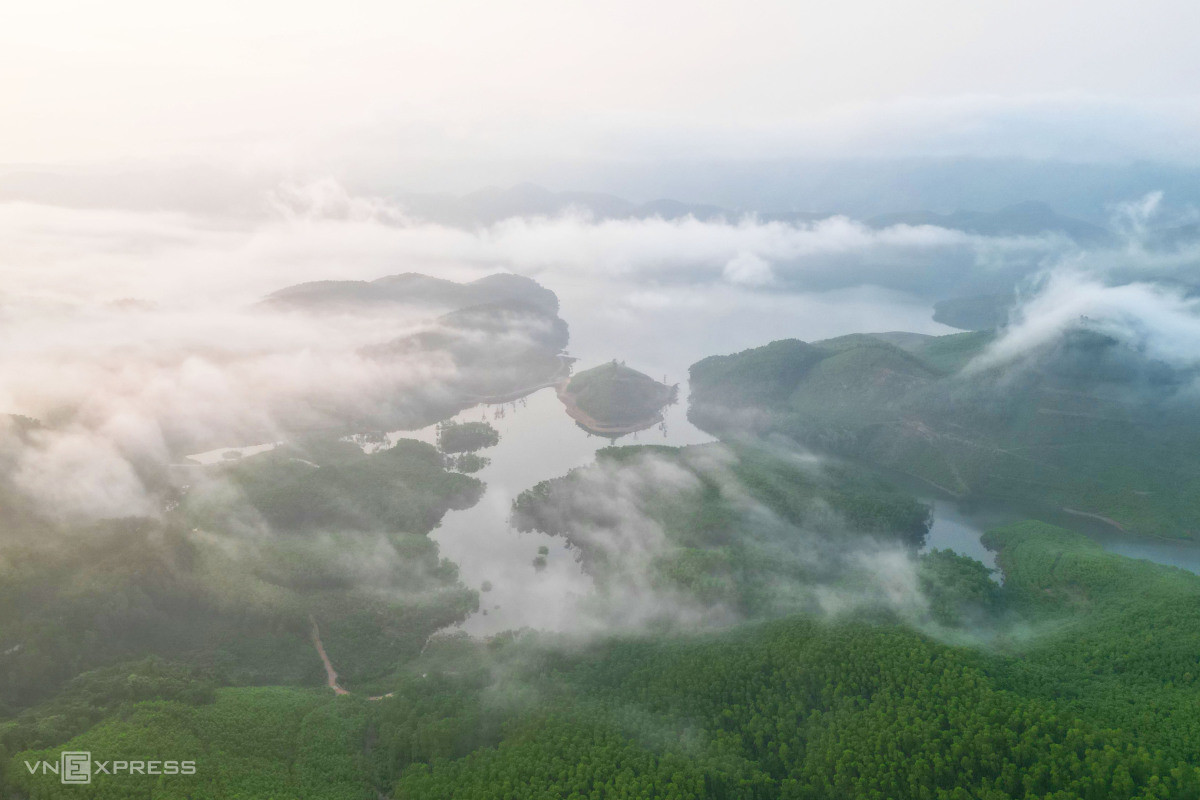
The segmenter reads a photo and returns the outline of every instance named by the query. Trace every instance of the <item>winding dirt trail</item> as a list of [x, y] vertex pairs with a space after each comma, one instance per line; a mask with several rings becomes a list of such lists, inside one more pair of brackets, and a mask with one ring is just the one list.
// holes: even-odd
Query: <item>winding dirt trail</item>
[[[322, 662], [326, 673], [328, 687], [334, 691], [335, 695], [348, 695], [352, 693], [340, 685], [338, 674], [334, 668], [322, 642], [318, 625], [314, 617], [310, 613], [309, 618], [312, 627], [311, 632], [313, 643]], [[376, 701], [392, 696], [395, 692], [389, 692], [378, 696], [370, 696], [366, 699]]]
[[318, 653], [323, 663], [327, 678], [327, 685], [334, 691], [336, 695], [345, 695], [350, 693], [345, 689], [338, 683], [338, 675], [333, 666], [324, 648], [320, 635], [318, 624], [313, 616], [309, 614], [309, 618], [312, 628], [312, 639]]

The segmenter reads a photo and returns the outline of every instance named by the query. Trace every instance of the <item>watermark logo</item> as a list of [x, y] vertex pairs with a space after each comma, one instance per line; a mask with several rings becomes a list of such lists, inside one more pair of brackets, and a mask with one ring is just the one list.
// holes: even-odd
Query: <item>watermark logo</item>
[[37, 761], [24, 763], [30, 774], [58, 774], [61, 783], [71, 785], [90, 784], [94, 775], [196, 775], [196, 762], [191, 760], [116, 760], [108, 761], [94, 760], [90, 751], [63, 751], [58, 762]]
[[65, 751], [60, 754], [60, 776], [62, 784], [90, 784], [92, 776], [91, 753], [87, 751]]

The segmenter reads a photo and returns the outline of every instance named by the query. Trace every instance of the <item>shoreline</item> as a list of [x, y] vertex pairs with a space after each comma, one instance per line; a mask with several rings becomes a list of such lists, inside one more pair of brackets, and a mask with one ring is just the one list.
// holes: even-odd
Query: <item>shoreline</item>
[[570, 368], [575, 359], [565, 356], [559, 356], [560, 366], [556, 373], [536, 385], [515, 390], [499, 395], [467, 396], [465, 399], [474, 405], [467, 408], [480, 405], [496, 405], [515, 401], [541, 389], [558, 386], [570, 378]]
[[1106, 524], [1114, 528], [1121, 533], [1131, 533], [1125, 527], [1115, 520], [1111, 518], [1098, 514], [1090, 512], [1082, 511], [1063, 506], [1060, 510], [1070, 515], [1095, 520]]
[[641, 431], [660, 423], [665, 419], [661, 410], [652, 418], [623, 425], [605, 425], [596, 420], [580, 408], [566, 391], [566, 387], [570, 382], [568, 378], [554, 384], [558, 398], [562, 402], [567, 414], [587, 432], [607, 438], [613, 438]]

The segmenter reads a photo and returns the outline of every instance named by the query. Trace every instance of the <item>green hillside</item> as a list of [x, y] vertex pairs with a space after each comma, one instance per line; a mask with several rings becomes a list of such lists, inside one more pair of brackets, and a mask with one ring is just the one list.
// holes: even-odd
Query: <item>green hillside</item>
[[585, 568], [611, 592], [643, 575], [659, 590], [681, 593], [705, 606], [720, 606], [747, 615], [778, 614], [817, 604], [810, 591], [833, 580], [851, 584], [861, 577], [841, 556], [867, 540], [905, 547], [920, 545], [929, 529], [929, 508], [862, 471], [835, 464], [816, 464], [755, 447], [712, 444], [679, 448], [643, 446], [605, 448], [597, 452], [597, 463], [527, 489], [513, 502], [514, 522], [520, 530], [537, 530], [564, 537], [578, 553]]
[[993, 333], [979, 332], [904, 341], [904, 348], [872, 336], [855, 336], [811, 344], [786, 340], [734, 355], [706, 358], [691, 367], [691, 420], [722, 437], [784, 435], [805, 444], [907, 473], [956, 494], [1080, 512], [1110, 519], [1130, 531], [1174, 538], [1200, 538], [1200, 408], [1183, 389], [1190, 380], [1103, 335], [1083, 328], [1016, 365], [977, 371], [962, 369], [992, 341]]
[[430, 634], [475, 610], [477, 595], [458, 583], [456, 566], [440, 558], [436, 544], [427, 536], [448, 509], [471, 506], [483, 491], [476, 479], [444, 470], [442, 455], [430, 445], [411, 440], [370, 456], [344, 441], [313, 439], [193, 473], [189, 491], [162, 520], [124, 519], [62, 529], [43, 521], [39, 536], [0, 544], [0, 715], [40, 702], [80, 672], [153, 654], [210, 670], [228, 684], [279, 683], [317, 685], [323, 674], [310, 639], [310, 616], [319, 621], [326, 646], [337, 652], [344, 683], [355, 686], [394, 669], [395, 664], [416, 654]]

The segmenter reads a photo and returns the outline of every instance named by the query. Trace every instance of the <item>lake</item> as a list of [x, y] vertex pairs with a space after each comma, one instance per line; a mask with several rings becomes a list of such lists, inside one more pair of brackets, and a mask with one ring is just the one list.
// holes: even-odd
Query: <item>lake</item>
[[[895, 293], [869, 289], [813, 294], [767, 294], [729, 290], [629, 287], [609, 282], [595, 286], [555, 287], [571, 330], [570, 352], [579, 371], [616, 358], [654, 378], [680, 384], [681, 402], [665, 410], [663, 425], [619, 438], [618, 444], [688, 445], [714, 441], [686, 420], [687, 366], [706, 356], [734, 352], [782, 338], [817, 340], [860, 331], [902, 330], [938, 334], [953, 330], [932, 321], [929, 306]], [[593, 586], [563, 539], [534, 532], [520, 533], [509, 524], [512, 500], [527, 488], [593, 462], [596, 451], [611, 441], [584, 431], [566, 414], [553, 388], [544, 388], [515, 402], [471, 408], [453, 417], [459, 421], [488, 420], [501, 434], [499, 445], [479, 452], [492, 461], [475, 476], [487, 483], [483, 498], [470, 509], [448, 512], [432, 535], [444, 556], [458, 565], [463, 583], [481, 591], [481, 608], [460, 627], [473, 634], [484, 635], [524, 626], [548, 630], [576, 630], [590, 618], [586, 607]], [[979, 542], [983, 531], [1031, 516], [1087, 534], [1112, 552], [1200, 572], [1200, 546], [1131, 536], [1096, 521], [1047, 511], [998, 506], [965, 506], [949, 496], [935, 496], [928, 486], [897, 475], [893, 481], [932, 505], [935, 514], [924, 549], [948, 548], [994, 567], [996, 557]], [[191, 456], [194, 461], [212, 463], [272, 448], [273, 442], [237, 448], [221, 448]], [[421, 430], [388, 433], [388, 443], [404, 437], [436, 443], [435, 425]], [[544, 568], [534, 567], [540, 548], [547, 548]], [[362, 442], [367, 449], [387, 445]]]
[[[438, 543], [442, 556], [458, 564], [463, 583], [478, 590], [489, 583], [492, 589], [481, 592], [481, 611], [463, 623], [462, 629], [475, 634], [488, 634], [523, 626], [549, 630], [577, 629], [588, 616], [581, 612], [593, 585], [561, 538], [534, 532], [521, 533], [509, 524], [512, 501], [525, 489], [593, 462], [597, 450], [612, 443], [609, 439], [589, 434], [568, 417], [553, 388], [543, 388], [518, 401], [495, 406], [476, 407], [453, 418], [457, 421], [488, 420], [500, 433], [500, 444], [479, 452], [492, 461], [475, 475], [487, 484], [482, 499], [469, 509], [449, 511], [430, 536]], [[685, 404], [678, 403], [665, 409], [663, 424], [618, 438], [618, 444], [660, 444], [678, 446], [714, 441], [687, 421]], [[401, 435], [435, 443], [437, 432], [435, 426]], [[545, 567], [537, 570], [533, 564], [540, 546], [548, 548]]]
[[[469, 509], [449, 511], [431, 535], [444, 556], [457, 564], [464, 584], [481, 590], [481, 608], [460, 627], [473, 635], [488, 635], [525, 626], [546, 630], [576, 630], [588, 624], [587, 603], [593, 585], [562, 538], [534, 532], [518, 532], [509, 522], [512, 501], [525, 489], [593, 462], [598, 449], [609, 445], [611, 440], [587, 433], [568, 417], [552, 388], [545, 388], [513, 403], [472, 408], [454, 417], [456, 421], [488, 420], [501, 434], [499, 445], [479, 452], [492, 461], [475, 475], [488, 485], [481, 500]], [[1200, 572], [1200, 546], [1129, 536], [1095, 521], [1059, 514], [1000, 506], [966, 508], [950, 499], [926, 494], [920, 498], [933, 507], [933, 521], [924, 549], [948, 548], [995, 568], [995, 554], [984, 547], [979, 539], [986, 530], [1033, 516], [1086, 534], [1112, 552]], [[657, 444], [679, 446], [715, 441], [687, 421], [685, 401], [666, 408], [663, 425], [618, 438], [617, 444]], [[435, 425], [422, 430], [392, 434], [436, 443]], [[533, 565], [541, 547], [547, 548], [544, 568]]]

